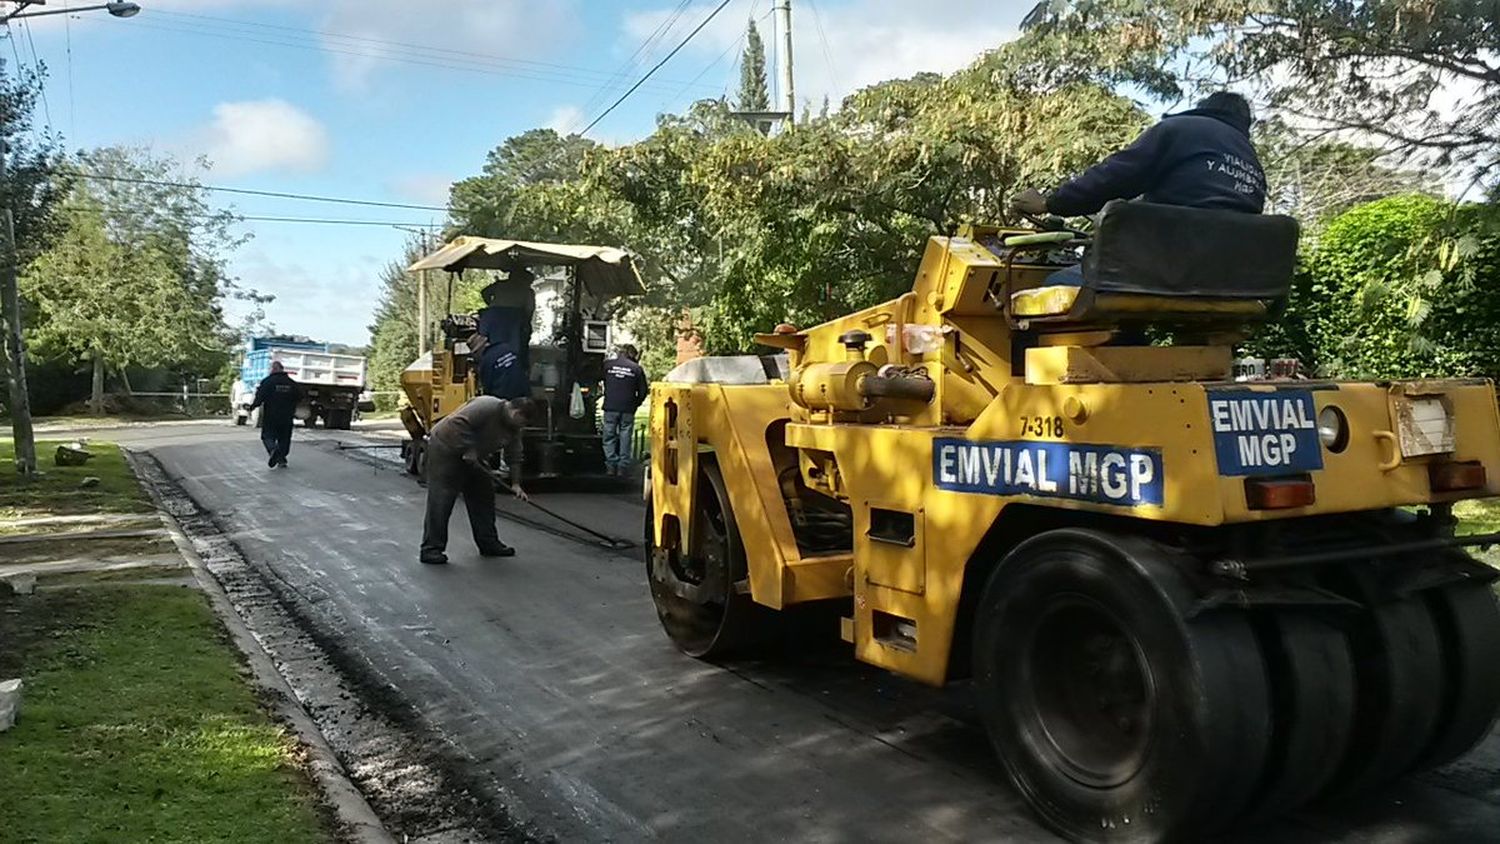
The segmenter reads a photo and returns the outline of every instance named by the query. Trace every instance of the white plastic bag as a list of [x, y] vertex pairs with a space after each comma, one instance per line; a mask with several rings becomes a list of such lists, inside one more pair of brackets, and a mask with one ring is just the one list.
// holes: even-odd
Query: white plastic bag
[[582, 419], [586, 414], [586, 408], [581, 385], [575, 382], [572, 391], [570, 406], [570, 416], [575, 419]]

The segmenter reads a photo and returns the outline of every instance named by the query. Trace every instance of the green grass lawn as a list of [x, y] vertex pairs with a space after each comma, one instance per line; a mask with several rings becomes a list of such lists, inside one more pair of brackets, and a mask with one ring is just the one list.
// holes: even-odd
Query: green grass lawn
[[330, 840], [315, 792], [296, 761], [295, 746], [282, 729], [271, 722], [241, 675], [238, 656], [200, 591], [179, 586], [99, 585], [81, 589], [47, 590], [28, 597], [0, 598], [0, 677], [25, 677], [25, 697], [18, 724], [0, 737], [0, 838], [8, 842], [314, 842]]
[[1459, 534], [1479, 534], [1500, 532], [1500, 499], [1459, 501], [1454, 507], [1454, 514], [1459, 520], [1458, 530]]
[[[118, 448], [114, 444], [91, 442], [86, 447], [96, 456], [82, 467], [61, 467], [53, 465], [52, 456], [60, 442], [37, 441], [39, 476], [25, 480], [14, 472], [14, 446], [8, 439], [0, 441], [0, 534], [11, 533], [21, 529], [6, 527], [9, 520], [57, 515], [151, 512], [153, 508]], [[82, 480], [90, 476], [100, 478], [100, 484], [87, 490], [80, 487]]]

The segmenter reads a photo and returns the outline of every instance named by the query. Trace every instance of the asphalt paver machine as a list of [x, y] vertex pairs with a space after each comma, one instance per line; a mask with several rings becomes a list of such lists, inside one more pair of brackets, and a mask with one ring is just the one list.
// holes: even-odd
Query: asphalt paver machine
[[480, 327], [480, 314], [452, 313], [453, 279], [464, 272], [482, 272], [494, 276], [489, 288], [497, 298], [525, 314], [520, 342], [528, 346], [530, 396], [543, 409], [522, 437], [527, 478], [604, 476], [602, 441], [597, 419], [598, 387], [611, 337], [611, 314], [618, 298], [645, 293], [633, 256], [625, 250], [609, 247], [531, 242], [460, 236], [411, 265], [410, 271], [441, 270], [450, 273], [448, 315], [440, 322], [440, 342], [401, 373], [401, 385], [408, 402], [400, 416], [410, 438], [403, 445], [403, 457], [410, 473], [421, 473], [426, 436], [435, 424], [479, 393], [477, 366], [468, 344]]
[[[1191, 840], [1331, 796], [1356, 794], [1459, 757], [1490, 733], [1500, 702], [1500, 618], [1492, 569], [1465, 552], [1500, 536], [1455, 536], [1454, 502], [1500, 494], [1500, 422], [1492, 383], [1478, 379], [1369, 382], [1233, 380], [1231, 350], [1288, 294], [1299, 232], [1290, 218], [1112, 202], [1091, 232], [979, 228], [929, 240], [910, 293], [805, 331], [786, 326], [757, 340], [786, 354], [784, 371], [757, 357], [710, 359], [682, 367], [653, 388], [646, 575], [665, 632], [688, 655], [711, 658], [797, 633], [786, 612], [799, 605], [831, 604], [856, 658], [929, 684], [971, 679], [988, 733], [1010, 779], [1046, 824], [1073, 840]], [[1049, 283], [1084, 248], [1082, 287]]]

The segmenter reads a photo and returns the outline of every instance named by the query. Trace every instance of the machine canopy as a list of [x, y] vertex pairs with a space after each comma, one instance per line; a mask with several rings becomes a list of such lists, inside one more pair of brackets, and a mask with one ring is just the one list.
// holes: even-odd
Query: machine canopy
[[576, 277], [590, 295], [600, 299], [644, 294], [645, 290], [633, 257], [628, 251], [611, 247], [545, 243], [460, 236], [409, 266], [409, 271], [436, 269], [458, 272], [468, 269], [500, 270], [508, 272], [519, 267], [562, 266], [575, 268]]

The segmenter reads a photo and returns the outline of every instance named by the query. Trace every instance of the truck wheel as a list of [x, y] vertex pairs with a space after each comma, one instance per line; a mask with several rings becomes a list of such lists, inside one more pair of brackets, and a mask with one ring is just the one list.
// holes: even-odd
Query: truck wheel
[[1266, 668], [1251, 627], [1241, 611], [1208, 611], [1188, 620], [1182, 615], [1191, 597], [1180, 572], [1154, 545], [1089, 531], [1061, 530], [1040, 535], [1012, 551], [990, 578], [977, 609], [974, 646], [974, 677], [987, 730], [1013, 784], [1049, 826], [1071, 840], [1146, 841], [1185, 836], [1229, 823], [1246, 807], [1264, 768], [1270, 737], [1270, 697]]
[[243, 426], [247, 424], [247, 417], [245, 416], [236, 414], [235, 419], [235, 425], [239, 426]]
[[1342, 767], [1331, 784], [1335, 794], [1350, 794], [1388, 783], [1411, 770], [1434, 738], [1444, 684], [1442, 646], [1432, 614], [1420, 598], [1387, 600], [1375, 597], [1361, 577], [1356, 591], [1367, 601], [1367, 608], [1350, 619], [1349, 639], [1356, 669], [1356, 707], [1351, 744]]
[[1436, 621], [1443, 648], [1446, 683], [1436, 736], [1417, 766], [1423, 768], [1441, 765], [1463, 754], [1488, 735], [1500, 708], [1500, 608], [1490, 584], [1467, 582], [1428, 591], [1427, 601]]
[[712, 462], [705, 462], [700, 470], [695, 504], [692, 545], [684, 553], [681, 549], [659, 546], [654, 542], [653, 513], [649, 506], [646, 515], [646, 570], [658, 616], [668, 636], [681, 651], [696, 658], [718, 657], [751, 646], [762, 639], [768, 627], [767, 611], [755, 604], [743, 586], [748, 573], [746, 559], [720, 470]]
[[325, 425], [328, 429], [341, 430], [350, 430], [352, 421], [352, 411], [348, 410], [331, 410], [326, 414], [325, 421]]
[[402, 443], [402, 456], [407, 473], [414, 476], [421, 477], [425, 469], [425, 444], [421, 441], [409, 440]]
[[1254, 623], [1272, 678], [1273, 733], [1266, 773], [1253, 807], [1254, 815], [1268, 817], [1293, 811], [1317, 796], [1333, 777], [1349, 745], [1355, 705], [1354, 662], [1343, 630], [1323, 620], [1313, 609], [1288, 609], [1265, 612]]

